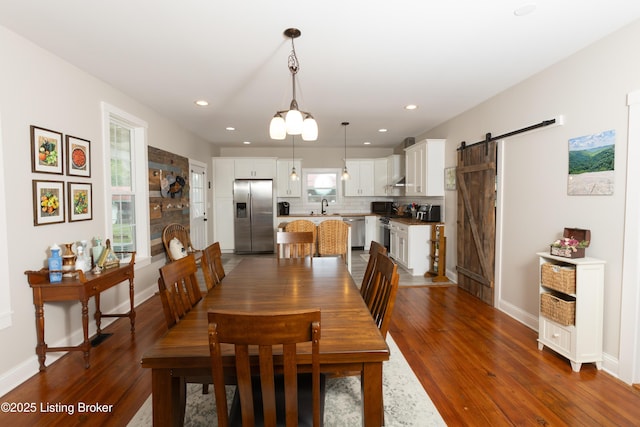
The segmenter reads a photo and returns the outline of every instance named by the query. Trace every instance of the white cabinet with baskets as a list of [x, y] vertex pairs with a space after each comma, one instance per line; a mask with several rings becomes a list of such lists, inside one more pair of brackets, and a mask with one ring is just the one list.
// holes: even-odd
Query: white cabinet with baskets
[[539, 258], [539, 292], [540, 296], [539, 313], [539, 330], [538, 347], [541, 351], [545, 345], [570, 360], [573, 372], [580, 371], [582, 363], [595, 363], [598, 370], [602, 367], [604, 271], [605, 261], [589, 257], [581, 258], [565, 258], [541, 252], [537, 254]]

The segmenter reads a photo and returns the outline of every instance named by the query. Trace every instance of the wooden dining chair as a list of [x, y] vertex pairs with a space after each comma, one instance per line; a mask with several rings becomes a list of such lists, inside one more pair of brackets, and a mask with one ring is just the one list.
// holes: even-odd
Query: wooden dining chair
[[[160, 275], [158, 282], [159, 293], [162, 304], [167, 326], [170, 329], [182, 320], [182, 319], [202, 298], [202, 294], [197, 279], [197, 267], [193, 254], [169, 263], [159, 269]], [[211, 379], [208, 375], [203, 377], [188, 377], [185, 382], [202, 384], [203, 388], [203, 394], [208, 394], [208, 385], [212, 383]], [[184, 406], [180, 409], [184, 412]]]
[[[295, 220], [287, 223], [284, 228], [284, 231], [289, 232], [313, 232], [313, 240], [312, 251], [310, 255], [312, 257], [316, 255], [317, 239], [317, 225], [310, 220]], [[304, 255], [307, 255], [306, 251]]]
[[346, 261], [346, 256], [348, 249], [348, 235], [349, 225], [341, 220], [325, 220], [318, 225], [318, 252], [319, 256], [341, 255]]
[[399, 282], [399, 275], [397, 269], [397, 265], [393, 260], [383, 253], [378, 253], [371, 284], [368, 292], [368, 296], [365, 301], [382, 335], [385, 339], [388, 331], [392, 313], [395, 305], [395, 301]]
[[171, 223], [164, 227], [162, 234], [162, 241], [168, 258], [170, 262], [174, 261], [190, 254], [194, 255], [196, 263], [199, 264], [202, 256], [202, 250], [194, 249], [191, 243], [189, 231], [184, 225], [177, 223]]
[[[208, 331], [212, 373], [219, 427], [239, 425], [247, 426], [260, 425], [270, 426], [281, 425], [291, 426], [306, 425], [320, 426], [323, 418], [324, 400], [324, 377], [320, 374], [319, 351], [321, 314], [319, 309], [265, 313], [252, 313], [228, 311], [212, 311], [208, 313], [209, 326]], [[235, 377], [237, 386], [231, 410], [227, 406], [222, 348], [224, 343], [235, 345]], [[258, 346], [257, 362], [252, 366], [252, 360], [249, 356], [249, 346]], [[311, 342], [311, 353], [306, 349], [304, 355], [298, 354], [297, 345]], [[305, 365], [306, 374], [299, 374], [298, 363]], [[311, 365], [311, 374], [307, 373]]]
[[179, 322], [193, 307], [198, 302], [202, 299], [202, 294], [200, 290], [196, 275], [197, 271], [197, 267], [193, 254], [167, 264], [159, 269], [160, 275], [158, 282], [159, 291], [168, 328], [170, 328]]
[[313, 252], [313, 232], [296, 232], [278, 231], [276, 236], [277, 248], [277, 252], [281, 258], [303, 258], [306, 256], [312, 256]]
[[365, 301], [369, 298], [369, 294], [371, 289], [371, 284], [373, 280], [374, 271], [377, 263], [377, 254], [380, 253], [386, 255], [387, 251], [386, 247], [379, 243], [375, 241], [371, 241], [369, 253], [369, 258], [362, 281], [360, 288], [360, 292], [362, 296]]
[[210, 290], [221, 283], [223, 278], [225, 277], [225, 273], [221, 257], [222, 253], [220, 247], [219, 242], [215, 242], [203, 250], [203, 254], [201, 262], [201, 265], [207, 290]]

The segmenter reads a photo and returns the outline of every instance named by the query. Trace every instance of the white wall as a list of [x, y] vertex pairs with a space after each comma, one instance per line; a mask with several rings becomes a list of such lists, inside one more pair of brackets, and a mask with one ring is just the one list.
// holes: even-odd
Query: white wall
[[[4, 281], [0, 286], [9, 287], [11, 318], [11, 326], [0, 330], [0, 344], [4, 350], [0, 354], [0, 396], [39, 370], [35, 354], [36, 337], [33, 298], [23, 271], [38, 269], [44, 266], [49, 246], [104, 235], [104, 221], [110, 217], [110, 208], [105, 208], [104, 194], [101, 190], [105, 187], [102, 144], [101, 101], [106, 102], [149, 123], [148, 144], [189, 158], [204, 159], [218, 154], [213, 146], [185, 131], [153, 111], [102, 82], [41, 49], [0, 26], [0, 51], [3, 55], [0, 70], [0, 111], [3, 152], [0, 178], [5, 184], [5, 196], [0, 202], [6, 205], [7, 239], [0, 238], [0, 255], [5, 256], [0, 265], [8, 265], [8, 284]], [[40, 226], [33, 226], [32, 201], [32, 179], [45, 179], [69, 182], [70, 176], [31, 173], [29, 125], [35, 125], [91, 140], [92, 174], [90, 179], [75, 178], [74, 181], [92, 182], [93, 186], [93, 220]], [[80, 303], [45, 304], [45, 334], [48, 345], [75, 345], [82, 342]], [[137, 303], [155, 292], [158, 268], [165, 260], [158, 258], [136, 272]], [[105, 313], [128, 300], [128, 292], [125, 285], [105, 292], [101, 307]], [[48, 353], [47, 362], [54, 361], [56, 353]], [[90, 322], [90, 334], [95, 333], [95, 324]], [[93, 320], [94, 304], [90, 304], [90, 315]]]
[[[456, 149], [462, 140], [471, 143], [483, 140], [487, 131], [497, 136], [562, 114], [566, 124], [513, 137], [500, 144], [503, 175], [499, 177], [503, 186], [501, 235], [502, 257], [498, 259], [496, 306], [537, 330], [538, 300], [536, 251], [548, 251], [548, 245], [560, 235], [565, 226], [591, 229], [592, 241], [586, 255], [606, 260], [604, 314], [604, 335], [605, 369], [617, 374], [620, 342], [620, 315], [622, 283], [621, 264], [623, 243], [628, 115], [626, 100], [627, 94], [640, 88], [640, 59], [629, 47], [640, 43], [640, 22], [637, 22], [589, 47], [417, 138], [447, 138], [446, 166], [456, 166]], [[573, 137], [597, 133], [610, 129], [616, 130], [615, 187], [614, 194], [609, 196], [567, 196], [568, 140]], [[446, 192], [447, 235], [450, 241], [456, 242], [456, 192]], [[447, 256], [447, 269], [455, 271], [456, 259], [455, 245], [450, 245]]]

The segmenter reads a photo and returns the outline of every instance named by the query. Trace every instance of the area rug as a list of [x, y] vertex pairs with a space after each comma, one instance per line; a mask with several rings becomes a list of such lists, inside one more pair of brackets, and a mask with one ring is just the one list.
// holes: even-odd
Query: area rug
[[[399, 426], [425, 427], [430, 426], [447, 426], [390, 335], [386, 338], [391, 352], [390, 360], [383, 365], [383, 385], [385, 425], [390, 427]], [[346, 427], [362, 425], [361, 408], [360, 381], [358, 377], [331, 378], [327, 383], [324, 420], [324, 427]], [[189, 384], [187, 392], [187, 405], [185, 419], [185, 426], [217, 426], [213, 389], [208, 395], [202, 395], [202, 386], [197, 384]], [[132, 427], [146, 427], [152, 425], [152, 408], [150, 396], [127, 426]], [[233, 393], [233, 388], [228, 386], [227, 393], [230, 402]]]

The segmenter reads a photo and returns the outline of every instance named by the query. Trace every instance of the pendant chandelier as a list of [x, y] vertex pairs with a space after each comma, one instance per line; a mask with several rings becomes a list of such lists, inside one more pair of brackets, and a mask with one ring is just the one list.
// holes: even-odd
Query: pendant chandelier
[[343, 122], [341, 123], [344, 128], [344, 166], [343, 171], [341, 176], [341, 180], [345, 181], [350, 179], [350, 176], [347, 169], [347, 163], [346, 165], [347, 157], [346, 150], [347, 144], [347, 140], [346, 131], [347, 127], [349, 124], [349, 122]]
[[291, 136], [292, 140], [292, 169], [289, 177], [291, 181], [298, 181], [299, 177], [296, 171], [295, 164], [295, 150], [294, 146], [295, 140], [295, 136], [293, 135]]
[[291, 74], [292, 81], [293, 97], [288, 110], [277, 111], [270, 123], [270, 138], [277, 140], [284, 140], [287, 134], [292, 135], [302, 135], [302, 139], [306, 141], [313, 141], [317, 140], [318, 134], [318, 128], [317, 123], [311, 114], [307, 112], [299, 110], [296, 98], [296, 75], [300, 68], [294, 45], [294, 39], [301, 35], [300, 29], [292, 28], [284, 30], [284, 35], [291, 39], [292, 49], [288, 58], [288, 67]]

